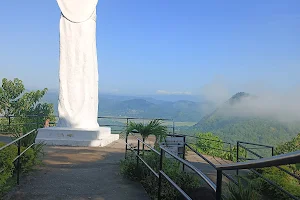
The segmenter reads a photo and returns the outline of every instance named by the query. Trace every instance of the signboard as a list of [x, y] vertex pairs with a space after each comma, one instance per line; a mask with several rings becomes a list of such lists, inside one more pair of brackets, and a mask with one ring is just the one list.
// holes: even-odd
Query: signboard
[[[160, 145], [167, 149], [172, 153], [178, 156], [182, 155], [184, 152], [184, 144], [185, 138], [182, 136], [167, 136], [164, 143], [163, 141]], [[165, 152], [165, 156], [168, 158], [173, 158], [170, 154], [166, 153]]]

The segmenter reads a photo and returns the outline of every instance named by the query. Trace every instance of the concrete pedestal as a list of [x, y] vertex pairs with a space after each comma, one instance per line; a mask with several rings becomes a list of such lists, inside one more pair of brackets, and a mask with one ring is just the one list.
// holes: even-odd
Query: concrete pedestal
[[47, 145], [62, 146], [81, 146], [100, 147], [105, 146], [114, 141], [119, 139], [119, 134], [111, 134], [111, 127], [100, 127], [96, 129], [88, 130], [71, 128], [55, 127], [50, 127], [48, 128], [44, 128], [38, 129], [38, 133], [37, 135], [36, 142], [44, 141]]

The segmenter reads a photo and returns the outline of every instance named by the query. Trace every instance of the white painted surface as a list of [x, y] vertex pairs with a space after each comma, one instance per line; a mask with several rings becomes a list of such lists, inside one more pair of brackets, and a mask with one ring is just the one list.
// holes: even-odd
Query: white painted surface
[[89, 19], [95, 10], [98, 2], [98, 0], [57, 0], [57, 2], [63, 15], [69, 20], [72, 22], [77, 22], [75, 23], [82, 22], [83, 22]]
[[48, 145], [69, 146], [85, 146], [98, 147], [105, 146], [114, 141], [119, 139], [119, 134], [111, 134], [111, 128], [107, 127], [99, 127], [93, 130], [88, 130], [72, 128], [52, 127], [46, 128], [38, 129], [38, 134], [35, 142], [44, 142]]
[[99, 127], [97, 120], [98, 112], [98, 69], [96, 43], [96, 10], [97, 0], [57, 0], [59, 6], [62, 12], [60, 20], [60, 59], [59, 76], [60, 88], [58, 109], [59, 119], [57, 126], [60, 127], [79, 128], [88, 129], [86, 130], [94, 129]]

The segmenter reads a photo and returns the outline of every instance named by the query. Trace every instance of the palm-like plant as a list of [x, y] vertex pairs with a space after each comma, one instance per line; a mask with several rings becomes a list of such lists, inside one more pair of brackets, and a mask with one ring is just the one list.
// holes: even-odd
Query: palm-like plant
[[167, 127], [163, 125], [161, 120], [155, 119], [156, 120], [152, 120], [147, 124], [132, 122], [129, 123], [126, 129], [126, 134], [128, 134], [134, 130], [138, 131], [141, 135], [144, 140], [150, 135], [154, 135], [155, 137], [155, 145], [158, 145], [158, 142], [165, 138], [167, 134]]

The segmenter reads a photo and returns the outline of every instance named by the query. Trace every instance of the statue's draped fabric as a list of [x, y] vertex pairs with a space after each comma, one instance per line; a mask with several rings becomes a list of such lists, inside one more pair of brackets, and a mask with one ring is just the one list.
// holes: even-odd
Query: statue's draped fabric
[[96, 46], [96, 10], [97, 0], [57, 0], [59, 6], [61, 10], [60, 27], [60, 60], [59, 77], [60, 87], [58, 111], [59, 119], [57, 126], [64, 127], [91, 129], [98, 128], [99, 126], [97, 122], [98, 106], [98, 70]]

